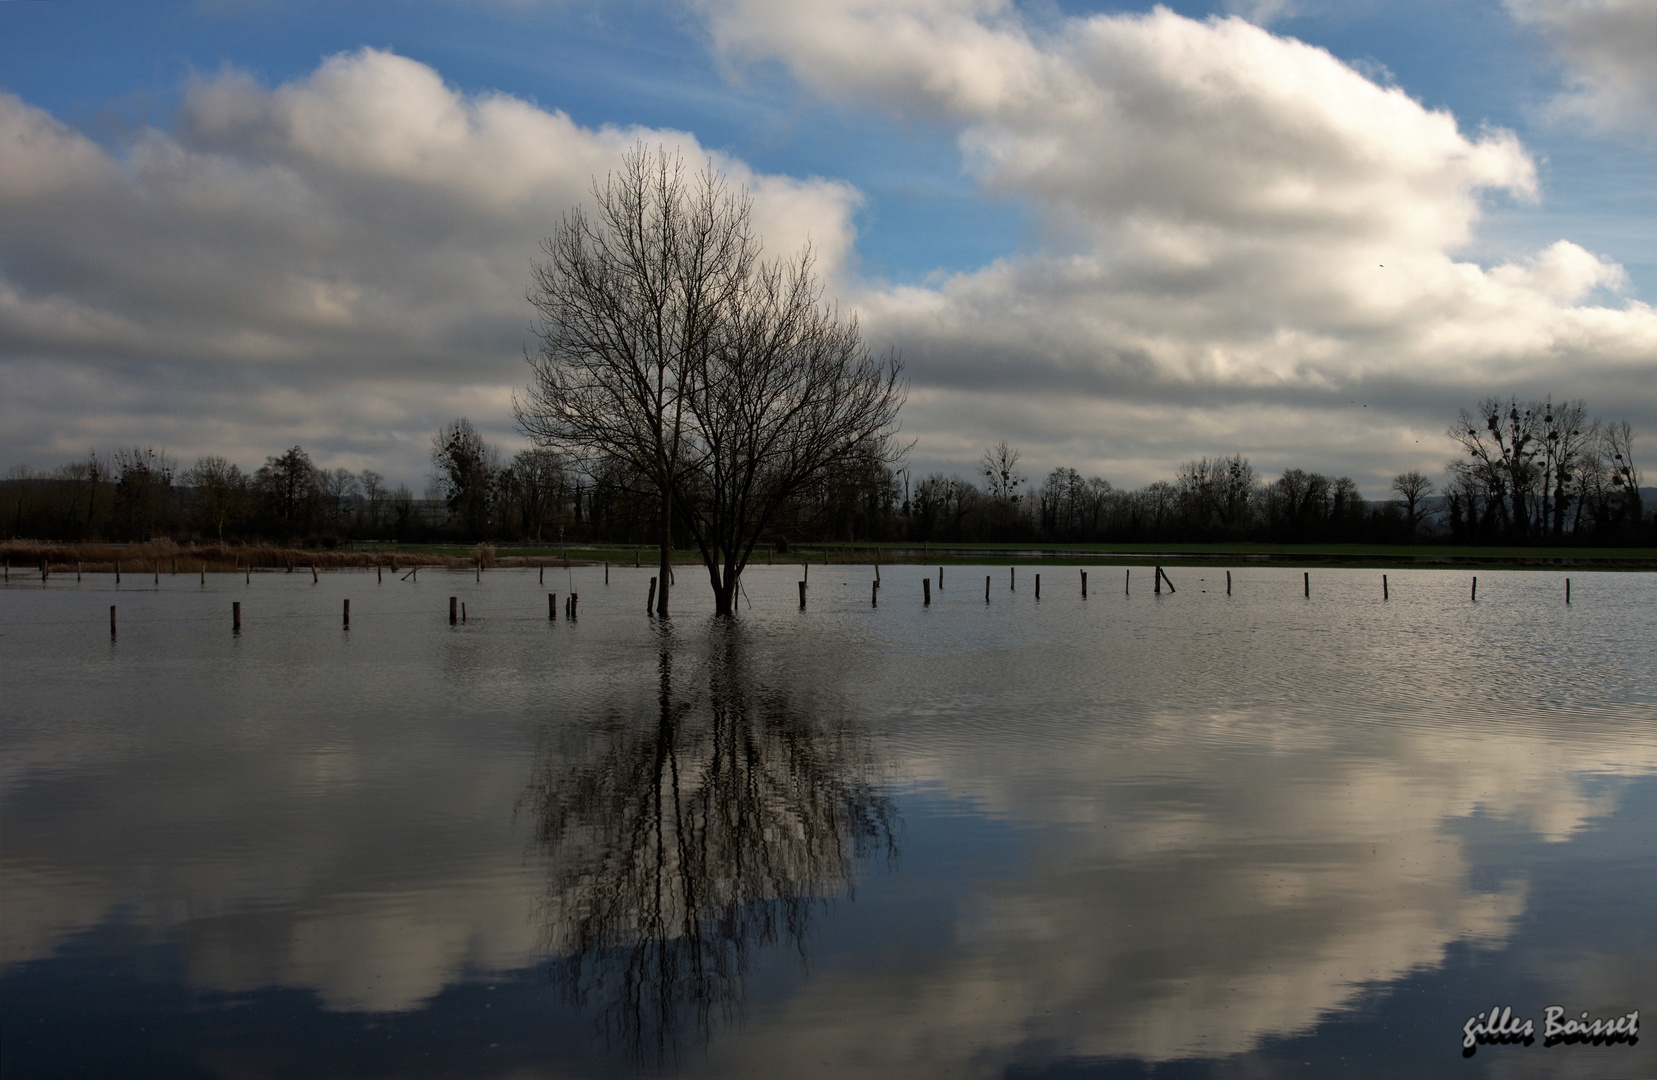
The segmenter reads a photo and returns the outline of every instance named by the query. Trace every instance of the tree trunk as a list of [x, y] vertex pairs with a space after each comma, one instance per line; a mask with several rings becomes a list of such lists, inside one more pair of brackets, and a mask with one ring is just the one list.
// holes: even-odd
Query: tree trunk
[[661, 533], [659, 545], [659, 588], [657, 604], [657, 616], [666, 618], [669, 613], [669, 588], [671, 576], [671, 562], [672, 538], [671, 523], [672, 505], [671, 486], [664, 483], [661, 500]]
[[716, 615], [729, 617], [735, 615], [736, 580], [734, 576], [727, 575], [724, 581], [715, 588], [716, 608]]

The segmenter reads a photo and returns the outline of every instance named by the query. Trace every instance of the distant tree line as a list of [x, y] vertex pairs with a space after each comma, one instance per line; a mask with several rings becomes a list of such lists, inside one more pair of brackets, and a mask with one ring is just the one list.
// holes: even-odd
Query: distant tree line
[[[1351, 478], [1294, 468], [1264, 479], [1242, 454], [1188, 461], [1173, 478], [1130, 489], [1059, 466], [1037, 484], [1021, 471], [1019, 450], [1002, 443], [985, 451], [974, 477], [934, 472], [918, 478], [874, 455], [845, 458], [797, 491], [771, 519], [763, 543], [780, 550], [801, 542], [998, 542], [1098, 543], [1239, 541], [1644, 544], [1657, 543], [1657, 521], [1643, 506], [1630, 424], [1591, 421], [1582, 402], [1523, 402], [1491, 398], [1462, 413], [1447, 433], [1459, 450], [1438, 481], [1414, 471], [1396, 476], [1385, 499], [1367, 501]], [[45, 473], [15, 467], [0, 484], [0, 530], [8, 537], [65, 541], [175, 539], [282, 542], [329, 546], [358, 540], [657, 543], [662, 502], [654, 480], [612, 457], [578, 463], [550, 449], [528, 449], [507, 457], [462, 417], [433, 435], [429, 484], [420, 497], [374, 472], [322, 468], [298, 445], [270, 457], [251, 473], [219, 456], [205, 456], [183, 469], [163, 451], [138, 446], [93, 454]], [[670, 524], [677, 547], [695, 543], [684, 521]]]

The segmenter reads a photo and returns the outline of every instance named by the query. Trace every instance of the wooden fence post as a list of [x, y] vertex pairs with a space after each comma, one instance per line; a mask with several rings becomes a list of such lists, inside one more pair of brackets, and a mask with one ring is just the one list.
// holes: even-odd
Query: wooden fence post
[[239, 634], [241, 631], [241, 603], [237, 601], [232, 604], [233, 612], [233, 634]]
[[929, 577], [923, 577], [923, 606], [929, 606], [931, 601], [931, 581]]
[[458, 597], [452, 595], [449, 599], [449, 621], [451, 626], [456, 625], [458, 620]]

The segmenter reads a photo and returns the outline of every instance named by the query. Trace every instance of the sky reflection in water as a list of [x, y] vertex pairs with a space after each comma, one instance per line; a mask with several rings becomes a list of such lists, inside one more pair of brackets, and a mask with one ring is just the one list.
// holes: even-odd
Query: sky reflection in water
[[[3, 1013], [9, 1075], [546, 1074], [1132, 1076], [1328, 1071], [1582, 1075], [1652, 1071], [1652, 1039], [1634, 1046], [1485, 1047], [1462, 1059], [1462, 1021], [1497, 1004], [1539, 1019], [1546, 1004], [1612, 1015], [1657, 1004], [1652, 831], [1657, 805], [1657, 577], [1575, 573], [1569, 610], [1560, 573], [1485, 573], [1475, 605], [1462, 572], [1393, 572], [1386, 604], [1375, 571], [1314, 571], [1309, 601], [1297, 571], [1242, 569], [1173, 570], [1179, 593], [1151, 596], [1148, 572], [1095, 567], [1083, 602], [1076, 568], [1025, 569], [952, 567], [923, 609], [919, 567], [884, 567], [881, 606], [869, 606], [870, 567], [814, 567], [807, 612], [794, 599], [798, 568], [753, 569], [741, 622], [718, 626], [688, 569], [671, 630], [642, 615], [647, 571], [516, 571], [376, 583], [372, 574], [196, 579], [13, 583], [0, 597]], [[580, 621], [547, 623], [545, 591], [582, 592]], [[449, 594], [468, 602], [466, 626], [445, 624]], [[229, 634], [230, 600], [244, 601], [244, 634]], [[120, 640], [107, 640], [108, 604], [121, 605]]]

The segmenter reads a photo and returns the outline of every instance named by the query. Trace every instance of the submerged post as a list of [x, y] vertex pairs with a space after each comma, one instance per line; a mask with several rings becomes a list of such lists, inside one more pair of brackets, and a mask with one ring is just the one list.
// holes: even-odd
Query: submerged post
[[929, 577], [923, 577], [923, 606], [929, 606], [931, 601], [931, 581]]
[[1162, 575], [1160, 566], [1155, 566], [1153, 576], [1153, 593], [1160, 596], [1161, 590]]
[[604, 582], [607, 587], [610, 583], [609, 576], [610, 565], [607, 560], [604, 565]]
[[238, 601], [232, 603], [233, 630], [233, 634], [239, 634], [241, 631], [241, 603]]
[[944, 568], [940, 565], [938, 569], [938, 587], [941, 592], [944, 587]]
[[117, 559], [114, 564], [115, 570], [115, 582], [118, 586], [121, 582], [120, 563]]
[[245, 583], [250, 585], [251, 579], [251, 563], [245, 568]]
[[202, 562], [200, 576], [200, 584], [205, 585], [206, 561]]
[[376, 565], [377, 577], [377, 584], [383, 583], [383, 566]]
[[449, 621], [451, 626], [457, 624], [458, 602], [458, 597], [452, 595], [449, 599]]
[[544, 585], [544, 571], [545, 567], [544, 562], [540, 564], [539, 571], [539, 583]]
[[1303, 593], [1306, 598], [1309, 598], [1309, 572], [1303, 572]]
[[572, 593], [569, 598], [568, 602], [569, 606], [569, 618], [572, 620], [577, 617], [578, 601], [579, 599], [578, 594]]
[[1567, 605], [1571, 603], [1571, 587], [1570, 578], [1565, 578], [1565, 601]]
[[1009, 567], [1009, 591], [1016, 591], [1016, 567]]
[[159, 568], [160, 564], [157, 560], [154, 565], [154, 584], [159, 584]]
[[1232, 592], [1232, 576], [1231, 571], [1227, 570], [1226, 573], [1226, 593], [1229, 597]]
[[1040, 598], [1040, 575], [1039, 573], [1035, 575], [1035, 598], [1038, 602]]
[[647, 614], [654, 612], [654, 602], [657, 589], [657, 577], [651, 577], [649, 587], [649, 595], [647, 601]]
[[1389, 600], [1389, 595], [1388, 576], [1383, 573], [1383, 600], [1385, 601]]
[[1084, 570], [1080, 571], [1081, 589], [1081, 596], [1084, 600], [1087, 596], [1087, 572]]
[[313, 576], [313, 584], [317, 584], [319, 581], [318, 572], [314, 563], [310, 566]]
[[548, 615], [549, 621], [556, 621], [556, 593], [547, 593], [548, 605]]
[[871, 606], [874, 607], [878, 606], [878, 597], [879, 583], [878, 580], [871, 583]]
[[111, 605], [109, 610], [110, 624], [110, 635], [113, 641], [117, 634], [117, 609], [116, 605]]
[[461, 602], [461, 621], [463, 625], [466, 622], [467, 616], [465, 603]]
[[802, 579], [798, 582], [799, 604], [801, 610], [805, 609], [806, 605], [807, 585], [807, 581]]
[[78, 560], [76, 564], [77, 583], [80, 583], [82, 579], [82, 565]]
[[985, 582], [985, 600], [988, 604], [990, 600], [990, 585], [991, 579], [989, 575], [986, 575]]
[[1475, 575], [1472, 580], [1470, 596], [1470, 600], [1476, 602], [1477, 596], [1477, 578]]
[[343, 599], [343, 627], [348, 630], [350, 623], [350, 599]]

